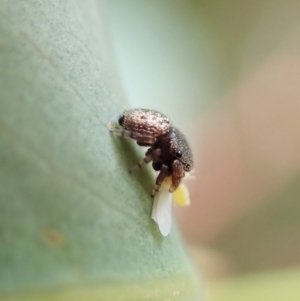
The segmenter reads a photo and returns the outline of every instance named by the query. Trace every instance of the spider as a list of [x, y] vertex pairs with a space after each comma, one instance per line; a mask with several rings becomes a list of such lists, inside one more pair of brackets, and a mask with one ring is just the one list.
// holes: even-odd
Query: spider
[[178, 188], [185, 173], [191, 171], [193, 164], [193, 156], [189, 145], [184, 135], [176, 128], [172, 126], [169, 118], [157, 111], [146, 109], [134, 109], [125, 111], [119, 118], [118, 122], [124, 129], [117, 128], [110, 122], [109, 129], [114, 135], [131, 138], [136, 141], [139, 146], [151, 147], [146, 152], [143, 160], [129, 170], [130, 173], [136, 171], [146, 164], [152, 161], [152, 166], [155, 171], [159, 171], [151, 196], [154, 197], [159, 190], [166, 177], [171, 177], [171, 183], [169, 188], [169, 192], [173, 192]]

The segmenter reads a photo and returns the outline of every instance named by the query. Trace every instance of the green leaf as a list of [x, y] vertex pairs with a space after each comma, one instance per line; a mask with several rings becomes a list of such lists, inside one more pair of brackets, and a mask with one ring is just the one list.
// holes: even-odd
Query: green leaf
[[0, 300], [200, 300], [200, 291], [195, 273], [175, 228], [169, 237], [163, 238], [150, 217], [152, 201], [149, 195], [154, 181], [148, 169], [130, 176], [127, 171], [142, 155], [141, 151], [133, 142], [110, 136], [106, 123], [115, 119], [127, 106], [112, 67], [111, 53], [107, 44], [101, 4], [96, 1], [20, 1], [2, 0], [0, 8], [0, 222]]

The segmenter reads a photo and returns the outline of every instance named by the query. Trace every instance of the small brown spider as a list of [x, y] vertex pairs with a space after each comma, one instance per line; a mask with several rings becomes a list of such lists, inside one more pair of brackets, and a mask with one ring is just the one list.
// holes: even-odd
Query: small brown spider
[[133, 109], [124, 112], [120, 117], [118, 121], [123, 129], [116, 128], [113, 124], [109, 124], [110, 131], [115, 135], [126, 137], [136, 140], [137, 144], [141, 146], [150, 146], [146, 153], [144, 159], [130, 169], [130, 173], [139, 169], [144, 165], [152, 161], [153, 170], [159, 171], [154, 188], [151, 194], [153, 198], [167, 176], [171, 176], [172, 182], [169, 189], [170, 192], [175, 192], [186, 172], [192, 171], [193, 163], [193, 157], [190, 147], [183, 134], [177, 129], [171, 125], [169, 118], [155, 110], [141, 109]]

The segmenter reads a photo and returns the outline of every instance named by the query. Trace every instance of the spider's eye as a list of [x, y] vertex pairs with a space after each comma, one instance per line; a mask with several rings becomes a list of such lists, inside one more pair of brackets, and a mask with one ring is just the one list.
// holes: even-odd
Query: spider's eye
[[177, 153], [175, 154], [177, 158], [181, 158], [182, 156], [182, 152], [181, 151], [177, 151], [179, 152], [175, 152]]
[[118, 122], [122, 127], [124, 120], [124, 115], [123, 115], [119, 117]]

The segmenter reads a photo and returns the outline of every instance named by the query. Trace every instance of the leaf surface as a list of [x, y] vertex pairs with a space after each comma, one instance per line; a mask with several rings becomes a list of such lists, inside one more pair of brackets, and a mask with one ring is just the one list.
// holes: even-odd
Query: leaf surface
[[132, 141], [126, 141], [110, 135], [106, 125], [110, 120], [116, 120], [127, 104], [122, 93], [114, 70], [102, 14], [102, 5], [96, 1], [18, 1], [2, 0], [0, 8], [0, 217], [0, 300], [144, 300], [164, 300], [199, 300], [198, 281], [176, 230], [167, 239], [161, 236], [154, 221], [150, 219], [152, 202], [150, 195], [154, 178], [147, 169], [129, 177], [127, 170], [143, 155]]

